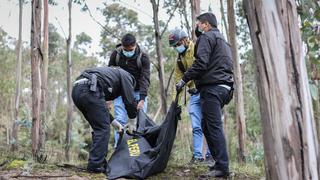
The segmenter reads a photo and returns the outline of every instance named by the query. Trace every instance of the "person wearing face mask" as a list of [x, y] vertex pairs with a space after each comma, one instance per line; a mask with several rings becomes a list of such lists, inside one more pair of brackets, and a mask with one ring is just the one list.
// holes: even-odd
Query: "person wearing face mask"
[[200, 98], [202, 114], [203, 115], [201, 127], [205, 136], [211, 153], [216, 163], [213, 167], [209, 169], [209, 173], [207, 175], [211, 177], [227, 177], [229, 174], [229, 162], [225, 138], [223, 130], [223, 124], [221, 119], [222, 109], [225, 105], [229, 103], [232, 98], [234, 81], [233, 74], [233, 63], [230, 45], [226, 42], [224, 38], [217, 28], [217, 21], [215, 15], [211, 13], [204, 13], [197, 17], [198, 32], [202, 32], [198, 38], [195, 47], [195, 61], [189, 69], [184, 74], [180, 81], [176, 85], [176, 91], [178, 92], [182, 90], [183, 86], [191, 80], [194, 80], [197, 88], [200, 92]]
[[[134, 90], [134, 95], [137, 102], [138, 100], [137, 110], [143, 110], [146, 114], [147, 110], [147, 98], [148, 90], [150, 82], [150, 61], [147, 53], [137, 44], [135, 36], [129, 33], [122, 36], [121, 43], [117, 47], [111, 54], [108, 66], [118, 66], [133, 75], [137, 83]], [[123, 125], [125, 125], [127, 121], [127, 113], [125, 108], [125, 104], [123, 102], [123, 98], [120, 96], [114, 100], [114, 113], [115, 119]], [[115, 146], [116, 146], [119, 134], [115, 132]], [[107, 105], [110, 110], [111, 107], [111, 102], [108, 100]]]
[[[201, 127], [201, 121], [202, 115], [201, 111], [200, 96], [199, 91], [196, 89], [193, 81], [188, 82], [188, 91], [190, 95], [189, 104], [189, 115], [191, 120], [193, 141], [193, 154], [192, 158], [190, 162], [192, 164], [202, 162], [213, 165], [212, 157], [207, 147], [207, 152], [204, 157], [203, 153], [203, 144], [204, 138]], [[178, 53], [178, 57], [175, 64], [174, 76], [176, 83], [182, 78], [185, 71], [193, 64], [194, 60], [194, 44], [188, 37], [187, 33], [183, 30], [179, 28], [175, 28], [169, 35], [169, 45], [174, 48], [177, 53]], [[173, 99], [176, 95], [176, 91], [173, 92]], [[181, 93], [178, 97], [181, 98]]]

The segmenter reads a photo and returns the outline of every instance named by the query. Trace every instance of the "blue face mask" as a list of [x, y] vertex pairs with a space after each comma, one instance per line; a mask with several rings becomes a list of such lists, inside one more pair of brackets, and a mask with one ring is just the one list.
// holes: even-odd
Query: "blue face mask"
[[123, 55], [127, 57], [131, 57], [135, 54], [135, 50], [129, 51], [127, 51], [123, 50]]
[[183, 53], [186, 49], [186, 48], [183, 44], [179, 46], [174, 49], [179, 53]]

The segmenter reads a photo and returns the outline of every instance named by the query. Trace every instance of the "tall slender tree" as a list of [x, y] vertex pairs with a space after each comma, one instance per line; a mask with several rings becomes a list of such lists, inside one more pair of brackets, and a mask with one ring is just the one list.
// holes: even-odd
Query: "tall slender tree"
[[195, 31], [196, 22], [196, 18], [200, 13], [200, 0], [190, 0], [191, 5], [191, 9], [192, 23], [192, 40], [194, 41], [196, 40]]
[[71, 54], [71, 50], [72, 30], [72, 0], [69, 0], [68, 4], [69, 20], [69, 33], [67, 41], [67, 102], [68, 106], [67, 111], [67, 122], [66, 137], [65, 156], [67, 160], [70, 160], [70, 150], [71, 143], [72, 123], [72, 114], [73, 108], [71, 94], [72, 87], [71, 86], [72, 63]]
[[242, 78], [241, 70], [238, 56], [238, 52], [237, 49], [238, 49], [236, 37], [236, 25], [234, 7], [234, 0], [227, 0], [228, 12], [228, 27], [229, 41], [231, 45], [232, 49], [232, 54], [234, 62], [233, 62], [235, 82], [236, 86], [235, 91], [235, 97], [236, 117], [237, 131], [238, 143], [237, 152], [238, 162], [243, 163], [245, 160], [245, 149], [246, 131], [246, 127], [244, 109], [243, 91]]
[[32, 153], [34, 158], [38, 158], [39, 140], [40, 118], [40, 101], [41, 85], [40, 66], [42, 59], [42, 54], [40, 44], [41, 46], [41, 0], [32, 0], [32, 5], [31, 28], [31, 70], [32, 92], [32, 129], [31, 133], [32, 137]]
[[48, 0], [43, 0], [44, 9], [43, 26], [43, 60], [41, 68], [41, 98], [40, 103], [41, 101], [40, 114], [40, 120], [41, 118], [39, 139], [40, 137], [39, 145], [39, 149], [44, 148], [45, 140], [45, 135], [46, 107], [47, 101], [46, 97], [47, 91], [48, 68], [48, 35], [49, 37], [48, 30], [48, 15], [49, 17], [48, 8]]
[[305, 63], [302, 50], [301, 38], [296, 7], [296, 2], [293, 0], [270, 0], [266, 1], [262, 0], [244, 0], [244, 5], [247, 19], [249, 26], [257, 68], [258, 93], [259, 97], [262, 122], [263, 138], [265, 157], [265, 166], [267, 179], [279, 180], [296, 179], [307, 179], [318, 180], [320, 169], [319, 150], [312, 110], [311, 100]]
[[161, 50], [161, 39], [160, 34], [159, 17], [158, 12], [159, 14], [159, 0], [156, 3], [156, 0], [150, 0], [153, 10], [153, 16], [154, 26], [156, 45], [156, 49], [158, 65], [158, 74], [160, 82], [160, 86], [161, 100], [162, 110], [163, 114], [166, 114], [167, 109], [165, 87], [164, 71], [163, 60], [163, 56]]
[[19, 0], [19, 35], [17, 45], [17, 54], [16, 73], [16, 85], [15, 98], [15, 102], [14, 117], [13, 122], [12, 139], [13, 141], [11, 145], [11, 150], [14, 151], [18, 149], [18, 140], [19, 122], [18, 124], [19, 114], [20, 97], [21, 89], [21, 72], [22, 52], [22, 24], [23, 10], [23, 6], [24, 0]]

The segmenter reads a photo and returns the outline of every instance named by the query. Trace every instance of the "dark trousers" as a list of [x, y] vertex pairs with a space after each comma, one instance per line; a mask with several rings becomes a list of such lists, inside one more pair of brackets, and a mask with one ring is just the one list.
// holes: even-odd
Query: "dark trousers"
[[214, 168], [218, 170], [229, 171], [229, 163], [227, 151], [226, 146], [226, 142], [223, 129], [223, 124], [221, 118], [221, 110], [225, 104], [227, 100], [229, 95], [229, 91], [225, 88], [220, 86], [213, 85], [211, 86], [207, 86], [201, 87], [200, 93], [201, 99], [200, 98], [201, 104], [202, 114], [203, 116], [201, 124], [203, 132], [206, 138], [209, 149], [212, 155], [216, 162]]
[[105, 162], [105, 156], [107, 155], [109, 138], [110, 134], [110, 118], [109, 114], [107, 110], [106, 104], [103, 93], [98, 87], [96, 92], [90, 91], [88, 84], [82, 84], [80, 85], [74, 85], [72, 92], [72, 97], [75, 105], [82, 113], [90, 125], [93, 130], [92, 135], [92, 145], [90, 150], [88, 164], [88, 168], [97, 168], [103, 166]]

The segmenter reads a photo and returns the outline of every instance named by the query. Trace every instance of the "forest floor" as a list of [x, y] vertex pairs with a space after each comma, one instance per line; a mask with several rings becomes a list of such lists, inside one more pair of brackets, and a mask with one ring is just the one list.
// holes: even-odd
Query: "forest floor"
[[[60, 164], [50, 164], [46, 163], [42, 164], [31, 162], [33, 161], [17, 160], [13, 160], [9, 161], [5, 160], [2, 160], [0, 166], [0, 180], [15, 179], [38, 179], [77, 180], [93, 180], [108, 179], [104, 174], [94, 174], [88, 173], [84, 170], [85, 164], [74, 166], [70, 166], [62, 163]], [[168, 165], [164, 172], [158, 174], [150, 177], [148, 179], [191, 179], [200, 179], [198, 180], [215, 179], [213, 178], [207, 178], [203, 175], [207, 172], [207, 168], [204, 164], [190, 165], [187, 164], [183, 165], [179, 165], [171, 161], [169, 161]], [[245, 165], [239, 166], [236, 164], [231, 165], [232, 172], [231, 176], [227, 179], [244, 180], [250, 179], [248, 180], [264, 179], [262, 169], [256, 167], [252, 165]]]

